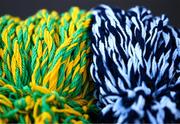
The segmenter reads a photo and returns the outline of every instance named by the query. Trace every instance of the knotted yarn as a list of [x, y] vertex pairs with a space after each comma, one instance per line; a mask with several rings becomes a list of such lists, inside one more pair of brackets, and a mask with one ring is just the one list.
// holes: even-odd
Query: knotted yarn
[[92, 10], [93, 16], [92, 22], [91, 43], [91, 47], [93, 54], [93, 61], [90, 67], [90, 71], [96, 87], [95, 96], [98, 101], [97, 105], [101, 110], [99, 122], [130, 123], [152, 123], [157, 124], [161, 123], [180, 122], [180, 31], [169, 24], [168, 18], [164, 15], [160, 16], [160, 17], [152, 15], [151, 11], [143, 7], [135, 7], [126, 11], [116, 8], [112, 8], [106, 5], [100, 5]]
[[93, 104], [93, 98], [91, 94], [93, 89], [92, 83], [90, 82], [88, 68], [89, 64], [90, 42], [88, 34], [89, 26], [91, 20], [91, 16], [90, 12], [87, 12], [76, 7], [75, 7], [66, 12], [59, 14], [55, 11], [49, 12], [44, 9], [38, 12], [34, 15], [24, 20], [19, 19], [18, 17], [14, 17], [7, 15], [0, 17], [0, 123], [75, 123], [89, 123], [89, 112], [96, 108]]

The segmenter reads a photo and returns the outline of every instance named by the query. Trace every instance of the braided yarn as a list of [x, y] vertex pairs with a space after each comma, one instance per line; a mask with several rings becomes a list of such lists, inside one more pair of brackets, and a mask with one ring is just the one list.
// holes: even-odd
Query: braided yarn
[[0, 123], [45, 123], [89, 123], [89, 112], [94, 109], [92, 93], [93, 88], [89, 80], [88, 72], [90, 45], [88, 33], [88, 29], [91, 19], [91, 14], [83, 10], [79, 10], [79, 7], [75, 7], [60, 15], [54, 11], [50, 12], [43, 10], [25, 20], [21, 20], [18, 18], [7, 15], [0, 17], [0, 92]]
[[180, 32], [169, 24], [168, 18], [164, 15], [157, 17], [153, 16], [150, 11], [143, 7], [135, 7], [126, 11], [116, 8], [112, 8], [105, 5], [101, 5], [92, 10], [93, 15], [92, 28], [92, 42], [91, 46], [93, 54], [93, 61], [90, 68], [91, 75], [95, 83], [96, 90], [95, 95], [98, 101], [97, 105], [101, 110], [100, 121], [104, 122], [127, 123], [149, 123], [160, 124], [170, 122], [180, 122]]

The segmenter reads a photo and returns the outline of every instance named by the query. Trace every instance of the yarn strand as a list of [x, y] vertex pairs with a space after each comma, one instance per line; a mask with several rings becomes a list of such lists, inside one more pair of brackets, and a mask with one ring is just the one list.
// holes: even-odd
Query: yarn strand
[[[9, 123], [13, 122], [24, 123], [79, 123], [89, 123], [89, 111], [94, 108], [93, 101], [92, 103], [93, 97], [91, 94], [93, 88], [89, 78], [87, 70], [89, 65], [90, 42], [88, 34], [89, 26], [91, 19], [91, 13], [81, 10], [77, 7], [75, 7], [60, 15], [54, 11], [50, 13], [46, 10], [42, 10], [33, 16], [30, 17], [25, 20], [21, 20], [18, 18], [7, 15], [0, 17], [0, 93], [0, 123]], [[86, 88], [91, 86], [92, 88]]]
[[155, 18], [150, 11], [143, 7], [135, 7], [126, 11], [116, 8], [112, 8], [106, 5], [101, 5], [92, 10], [93, 15], [91, 40], [92, 42], [91, 47], [93, 54], [93, 61], [90, 68], [92, 78], [94, 80], [96, 89], [95, 94], [98, 102], [97, 105], [101, 111], [99, 119], [99, 122], [120, 123], [151, 123], [155, 124], [164, 123], [176, 123], [180, 122], [180, 96], [179, 92], [180, 80], [180, 32], [169, 24], [168, 18], [164, 15]]

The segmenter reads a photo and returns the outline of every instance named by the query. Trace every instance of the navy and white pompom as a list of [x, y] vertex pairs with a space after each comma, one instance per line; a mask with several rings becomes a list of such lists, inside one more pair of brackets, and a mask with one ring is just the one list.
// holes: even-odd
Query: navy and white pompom
[[141, 7], [135, 7], [126, 11], [104, 5], [100, 5], [99, 7], [93, 9], [92, 36], [92, 42], [91, 47], [93, 54], [93, 61], [90, 68], [91, 75], [95, 83], [96, 89], [95, 95], [98, 101], [97, 105], [101, 110], [100, 122], [129, 123], [147, 123], [160, 124], [170, 122], [180, 122], [180, 31], [169, 24], [168, 18], [164, 15], [157, 17], [152, 15], [151, 11]]

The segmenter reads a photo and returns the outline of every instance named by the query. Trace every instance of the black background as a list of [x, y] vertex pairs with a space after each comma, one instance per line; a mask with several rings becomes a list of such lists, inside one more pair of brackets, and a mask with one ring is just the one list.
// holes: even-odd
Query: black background
[[55, 10], [61, 13], [68, 10], [70, 7], [75, 6], [79, 6], [80, 8], [89, 10], [91, 8], [97, 6], [102, 3], [121, 8], [127, 10], [127, 9], [137, 5], [145, 6], [146, 7], [152, 11], [154, 15], [158, 15], [165, 14], [169, 17], [170, 21], [170, 23], [178, 28], [180, 28], [180, 0], [0, 0], [0, 16], [7, 14], [9, 14], [14, 16], [18, 16], [24, 19], [31, 15], [35, 14], [40, 9], [44, 8], [48, 10]]

